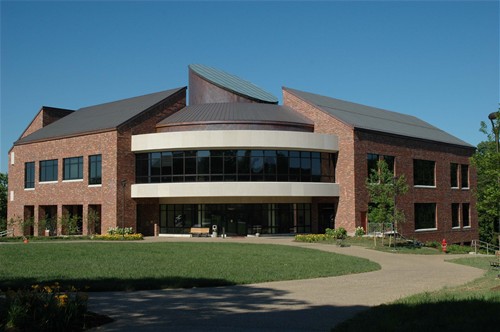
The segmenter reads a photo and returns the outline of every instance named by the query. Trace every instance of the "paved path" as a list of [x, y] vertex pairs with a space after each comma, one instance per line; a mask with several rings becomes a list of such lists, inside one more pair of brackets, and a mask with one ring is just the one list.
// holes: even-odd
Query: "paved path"
[[352, 275], [314, 279], [263, 283], [250, 285], [192, 289], [94, 293], [90, 293], [89, 310], [108, 315], [117, 321], [97, 328], [101, 331], [156, 331], [160, 330], [187, 331], [329, 331], [332, 327], [369, 307], [395, 300], [408, 295], [463, 284], [482, 275], [482, 270], [443, 261], [449, 257], [438, 255], [434, 256], [391, 254], [354, 246], [342, 248], [330, 245], [295, 243], [292, 238], [265, 238], [205, 239], [147, 239], [147, 241], [234, 241], [254, 243], [270, 243], [305, 247], [367, 258], [380, 264], [383, 268], [378, 271]]

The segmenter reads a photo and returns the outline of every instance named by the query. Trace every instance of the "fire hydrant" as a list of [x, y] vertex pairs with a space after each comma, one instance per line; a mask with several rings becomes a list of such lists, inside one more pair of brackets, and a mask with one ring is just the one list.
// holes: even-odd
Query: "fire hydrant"
[[445, 254], [447, 251], [447, 243], [445, 239], [443, 239], [441, 244], [442, 248], [442, 250]]

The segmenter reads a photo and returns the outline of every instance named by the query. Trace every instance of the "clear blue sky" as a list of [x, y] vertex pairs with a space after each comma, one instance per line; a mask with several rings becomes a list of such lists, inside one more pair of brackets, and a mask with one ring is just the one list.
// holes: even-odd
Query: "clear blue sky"
[[218, 68], [250, 81], [281, 98], [281, 87], [286, 86], [416, 116], [474, 145], [486, 138], [478, 130], [481, 121], [499, 107], [499, 1], [467, 1], [311, 2], [167, 2], [163, 1], [141, 2], [114, 1], [106, 2], [11, 2], [1, 1], [1, 154], [0, 171], [7, 172], [7, 153], [42, 105], [73, 109], [187, 85], [187, 66], [194, 62]]

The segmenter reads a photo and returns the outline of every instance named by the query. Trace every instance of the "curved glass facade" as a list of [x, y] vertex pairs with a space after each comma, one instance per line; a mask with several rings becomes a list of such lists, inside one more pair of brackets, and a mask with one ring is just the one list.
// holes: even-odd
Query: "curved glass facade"
[[191, 150], [187, 151], [165, 151], [136, 154], [136, 183], [201, 182], [230, 181], [310, 182], [335, 182], [335, 167], [337, 154], [333, 153], [287, 150]]
[[216, 224], [219, 234], [225, 233], [233, 235], [243, 235], [259, 233], [264, 234], [307, 233], [311, 233], [311, 204], [305, 203], [295, 204], [172, 204], [160, 205], [160, 233], [189, 233], [190, 227], [206, 227], [211, 228]]

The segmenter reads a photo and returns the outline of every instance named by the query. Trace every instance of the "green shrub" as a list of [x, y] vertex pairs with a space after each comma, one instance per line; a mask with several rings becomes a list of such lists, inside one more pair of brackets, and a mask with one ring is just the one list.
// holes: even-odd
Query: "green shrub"
[[33, 285], [31, 289], [9, 290], [6, 293], [5, 303], [1, 317], [4, 317], [2, 323], [7, 331], [78, 331], [83, 329], [84, 325], [85, 315], [87, 311], [87, 303], [88, 297], [86, 293], [79, 292], [73, 288], [63, 291], [58, 283], [49, 286], [37, 285]]
[[472, 251], [471, 247], [470, 246], [466, 246], [454, 244], [449, 244], [451, 245], [447, 245], [446, 253], [457, 254], [466, 254]]
[[437, 241], [429, 241], [425, 243], [424, 246], [427, 247], [439, 249], [441, 248], [441, 243]]
[[336, 231], [335, 229], [327, 228], [326, 227], [325, 234], [326, 236], [332, 238], [336, 238]]
[[361, 237], [366, 234], [365, 233], [365, 232], [363, 228], [364, 227], [359, 226], [361, 227], [357, 227], [355, 230], [355, 237]]
[[347, 231], [342, 227], [340, 227], [336, 229], [332, 229], [328, 228], [325, 230], [325, 234], [328, 238], [341, 239], [345, 239], [347, 236]]
[[108, 229], [107, 234], [110, 235], [117, 235], [130, 234], [134, 234], [134, 231], [132, 227], [123, 227], [125, 228], [117, 227], [112, 227]]
[[343, 227], [339, 227], [341, 228], [336, 229], [336, 238], [339, 239], [343, 239], [347, 238], [347, 233], [346, 229], [343, 228]]

